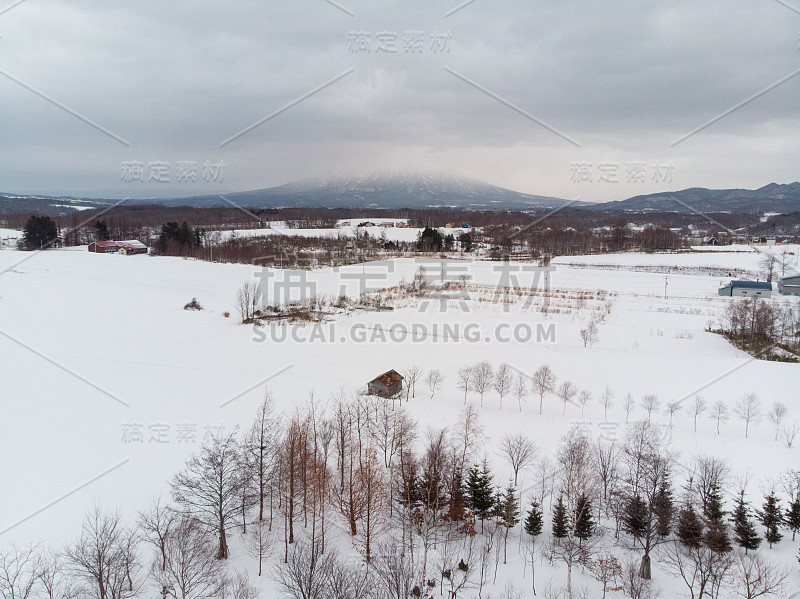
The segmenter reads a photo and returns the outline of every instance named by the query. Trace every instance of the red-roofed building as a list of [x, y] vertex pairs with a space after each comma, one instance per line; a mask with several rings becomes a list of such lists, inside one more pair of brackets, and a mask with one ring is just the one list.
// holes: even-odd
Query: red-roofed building
[[137, 254], [144, 254], [148, 253], [148, 246], [137, 240], [128, 240], [124, 241], [100, 241], [92, 242], [88, 247], [88, 252], [99, 253], [112, 253], [117, 252], [124, 255]]

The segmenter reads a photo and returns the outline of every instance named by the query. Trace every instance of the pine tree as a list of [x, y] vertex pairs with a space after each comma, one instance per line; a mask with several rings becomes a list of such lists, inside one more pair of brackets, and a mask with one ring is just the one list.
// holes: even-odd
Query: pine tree
[[536, 537], [542, 533], [543, 529], [543, 516], [541, 507], [535, 497], [531, 502], [530, 508], [523, 524], [524, 531], [531, 537], [532, 543], [532, 548], [530, 552], [532, 580], [532, 589], [535, 596], [535, 569], [534, 562]]
[[710, 521], [707, 526], [704, 540], [707, 547], [716, 553], [727, 553], [731, 551], [732, 547], [726, 525], [715, 521]]
[[782, 523], [782, 514], [778, 499], [772, 491], [765, 499], [763, 506], [762, 511], [758, 513], [760, 521], [766, 530], [765, 537], [771, 548], [774, 543], [778, 543], [782, 539], [783, 535], [779, 532], [779, 528]]
[[97, 220], [94, 225], [95, 232], [95, 236], [98, 241], [106, 241], [110, 239], [110, 236], [105, 219], [104, 221]]
[[23, 244], [26, 249], [33, 250], [47, 249], [50, 245], [54, 245], [58, 240], [58, 227], [54, 220], [47, 216], [42, 216], [32, 215], [27, 221], [23, 231]]
[[595, 523], [592, 514], [592, 502], [587, 496], [583, 495], [579, 498], [576, 506], [575, 521], [575, 535], [579, 540], [579, 544], [591, 537], [595, 530]]
[[746, 553], [750, 550], [757, 550], [761, 541], [754, 524], [749, 515], [749, 510], [744, 498], [744, 492], [741, 492], [731, 519], [733, 523], [735, 542], [741, 547], [745, 549]]
[[469, 506], [473, 512], [481, 521], [481, 526], [483, 530], [483, 521], [493, 513], [495, 505], [495, 498], [492, 486], [492, 476], [486, 461], [480, 470], [476, 464], [469, 470], [466, 485], [466, 496]]
[[800, 495], [792, 501], [791, 501], [786, 511], [784, 520], [786, 525], [792, 532], [792, 541], [794, 541], [796, 533], [800, 530]]
[[541, 507], [536, 499], [532, 499], [530, 508], [524, 522], [524, 531], [534, 539], [543, 532], [543, 517]]
[[501, 497], [498, 503], [500, 522], [504, 529], [504, 564], [507, 563], [507, 542], [510, 529], [516, 526], [520, 521], [520, 517], [519, 503], [517, 499], [515, 487], [510, 483], [505, 492]]
[[629, 499], [625, 507], [622, 524], [624, 530], [638, 540], [644, 535], [647, 524], [648, 511], [647, 506], [641, 496], [637, 495]]
[[656, 533], [661, 537], [667, 537], [671, 531], [674, 514], [674, 507], [671, 488], [667, 481], [663, 481], [654, 500], [654, 512], [657, 520]]
[[515, 487], [510, 483], [505, 492], [501, 497], [499, 504], [500, 519], [503, 526], [507, 528], [512, 528], [520, 522], [520, 517], [519, 503], [517, 499]]
[[690, 548], [697, 548], [701, 546], [703, 539], [703, 526], [702, 522], [691, 505], [680, 510], [676, 528], [676, 534], [681, 543]]
[[722, 494], [720, 484], [716, 481], [712, 482], [708, 491], [703, 500], [703, 515], [709, 522], [722, 524], [725, 513], [722, 506]]
[[567, 528], [567, 513], [563, 501], [563, 496], [560, 495], [558, 500], [553, 510], [552, 533], [554, 538], [558, 539], [562, 539], [566, 537], [568, 533]]
[[465, 500], [462, 488], [463, 487], [460, 472], [456, 472], [453, 478], [448, 505], [448, 509], [444, 517], [446, 521], [457, 522], [463, 521], [467, 514], [465, 507]]

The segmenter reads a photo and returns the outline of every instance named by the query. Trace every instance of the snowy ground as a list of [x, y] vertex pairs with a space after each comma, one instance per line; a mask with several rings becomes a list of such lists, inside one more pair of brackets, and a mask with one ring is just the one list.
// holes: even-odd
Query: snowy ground
[[[624, 435], [623, 395], [655, 393], [665, 403], [700, 395], [732, 404], [746, 392], [756, 392], [765, 406], [779, 398], [789, 406], [789, 419], [800, 417], [800, 399], [795, 392], [800, 365], [756, 361], [717, 336], [703, 331], [729, 301], [716, 295], [723, 278], [692, 274], [668, 275], [661, 274], [590, 267], [594, 264], [705, 266], [758, 269], [756, 253], [627, 254], [562, 258], [550, 275], [552, 293], [547, 314], [541, 313], [541, 295], [527, 305], [527, 292], [541, 275], [526, 265], [479, 262], [465, 265], [475, 287], [463, 307], [456, 301], [440, 312], [440, 304], [404, 299], [390, 312], [353, 312], [315, 329], [312, 325], [266, 327], [259, 333], [237, 323], [234, 302], [236, 288], [253, 277], [253, 268], [166, 257], [98, 255], [76, 248], [38, 253], [0, 251], [0, 496], [0, 542], [45, 539], [56, 546], [78, 535], [81, 515], [95, 502], [132, 515], [155, 495], [168, 495], [168, 481], [208, 433], [249, 426], [267, 385], [281, 410], [289, 412], [312, 392], [321, 400], [341, 389], [354, 393], [378, 373], [412, 364], [442, 369], [446, 384], [432, 401], [424, 391], [406, 406], [425, 428], [453, 424], [464, 398], [456, 386], [457, 369], [479, 361], [506, 362], [528, 374], [546, 362], [558, 376], [592, 392], [595, 399], [581, 419], [579, 407], [569, 406], [565, 416], [556, 397], [546, 398], [542, 417], [531, 397], [520, 411], [509, 396], [501, 411], [496, 394], [489, 394], [480, 414], [489, 437], [497, 440], [505, 431], [522, 431], [536, 439], [540, 449], [553, 457], [560, 436], [578, 422], [593, 435]], [[798, 451], [774, 442], [774, 429], [764, 421], [744, 440], [744, 424], [732, 418], [717, 437], [711, 420], [702, 417], [696, 434], [685, 410], [663, 431], [682, 461], [701, 453], [726, 457], [735, 472], [750, 471], [753, 499], [761, 501], [760, 484], [798, 462]], [[405, 260], [296, 274], [318, 294], [357, 293], [362, 276], [370, 286], [390, 286], [411, 278], [421, 265], [441, 274], [442, 264]], [[527, 592], [516, 548], [498, 578], [498, 592], [508, 579]], [[610, 311], [599, 327], [599, 343], [585, 349], [578, 334], [593, 315]], [[684, 597], [686, 593], [654, 561], [654, 578], [666, 598]], [[800, 544], [787, 538], [767, 554], [791, 564]], [[604, 428], [602, 410], [596, 399], [608, 384], [618, 397]], [[556, 335], [535, 342], [519, 340], [538, 325]], [[562, 575], [545, 564], [536, 572], [541, 584]], [[605, 300], [588, 299], [578, 307], [578, 292], [605, 290]], [[255, 575], [254, 567], [239, 547], [234, 560]], [[454, 280], [465, 264], [447, 263], [444, 276]], [[195, 296], [205, 309], [197, 313], [181, 309]], [[596, 590], [596, 583], [577, 569], [576, 582]], [[498, 483], [504, 484], [509, 474], [495, 456]], [[144, 433], [141, 442], [129, 438], [137, 424]], [[497, 285], [518, 287], [515, 293], [495, 292]], [[399, 331], [417, 326], [412, 340]], [[459, 339], [443, 335], [447, 324]], [[522, 488], [528, 488], [528, 474], [522, 475]], [[486, 453], [496, 455], [490, 438]]]
[[18, 241], [22, 238], [23, 234], [22, 231], [11, 229], [0, 228], [0, 249], [7, 248], [16, 248]]
[[[272, 224], [270, 229], [247, 229], [231, 231], [219, 231], [220, 241], [226, 241], [232, 238], [261, 237], [276, 235], [307, 237], [340, 238], [353, 238], [357, 233], [362, 235], [366, 233], [370, 236], [377, 239], [383, 239], [387, 241], [410, 242], [416, 241], [423, 229], [412, 227], [388, 227], [374, 226], [356, 227], [352, 226], [322, 229], [289, 228], [278, 226], [283, 223]], [[456, 237], [465, 230], [459, 227], [455, 228], [440, 227], [439, 230], [445, 235], [452, 234]]]

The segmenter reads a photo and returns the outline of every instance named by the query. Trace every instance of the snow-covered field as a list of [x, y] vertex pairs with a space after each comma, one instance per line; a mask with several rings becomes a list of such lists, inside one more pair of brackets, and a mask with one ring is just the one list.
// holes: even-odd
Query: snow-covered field
[[[348, 312], [323, 325], [284, 325], [255, 330], [237, 323], [235, 290], [253, 277], [254, 268], [166, 257], [96, 255], [79, 248], [31, 253], [0, 251], [0, 542], [42, 540], [57, 546], [78, 536], [81, 516], [93, 504], [118, 507], [130, 518], [154, 496], [169, 494], [168, 482], [208, 434], [250, 425], [267, 386], [286, 414], [305, 403], [311, 392], [322, 401], [342, 389], [353, 394], [379, 373], [412, 365], [441, 369], [447, 380], [433, 400], [421, 391], [406, 407], [423, 428], [453, 425], [464, 400], [456, 385], [458, 369], [482, 360], [507, 363], [527, 374], [548, 363], [560, 380], [568, 379], [594, 395], [582, 418], [578, 407], [568, 405], [565, 416], [556, 396], [547, 396], [541, 417], [532, 397], [519, 409], [509, 396], [501, 411], [493, 391], [479, 412], [489, 440], [484, 451], [493, 458], [500, 485], [511, 475], [497, 455], [495, 443], [503, 433], [523, 431], [553, 458], [560, 437], [578, 422], [593, 436], [624, 435], [623, 395], [657, 394], [663, 404], [684, 399], [687, 407], [696, 394], [732, 406], [744, 393], [755, 392], [765, 406], [778, 399], [788, 404], [789, 419], [800, 418], [800, 365], [757, 361], [705, 329], [730, 300], [716, 296], [722, 277], [677, 273], [665, 275], [591, 265], [663, 265], [758, 269], [759, 255], [753, 252], [601, 255], [558, 259], [550, 276], [551, 292], [548, 313], [541, 312], [541, 295], [528, 304], [526, 291], [543, 280], [527, 264], [425, 262], [409, 259], [294, 274], [316, 294], [357, 296], [362, 280], [370, 287], [387, 287], [411, 280], [421, 265], [431, 270], [433, 279], [455, 280], [465, 269], [475, 287], [463, 305], [452, 299], [444, 312], [439, 303], [402, 298], [392, 312]], [[734, 473], [750, 472], [752, 500], [760, 505], [762, 483], [800, 464], [799, 453], [775, 441], [773, 426], [762, 421], [745, 440], [743, 423], [733, 417], [716, 436], [712, 420], [702, 416], [695, 434], [687, 410], [680, 411], [670, 431], [664, 414], [655, 415], [681, 463], [701, 453], [727, 458]], [[508, 565], [501, 565], [495, 595], [512, 579], [522, 592], [529, 592], [516, 546], [520, 528], [513, 530]], [[685, 589], [654, 560], [654, 580], [666, 599], [686, 597]], [[799, 544], [788, 537], [766, 554], [795, 567]], [[585, 348], [578, 333], [593, 316], [605, 311], [596, 345]], [[617, 398], [605, 426], [597, 399], [608, 384]], [[558, 581], [564, 573], [545, 564], [537, 567], [537, 581]], [[577, 567], [574, 579], [599, 598], [598, 583]], [[255, 576], [254, 563], [235, 545], [234, 561]], [[605, 290], [605, 299], [579, 302], [578, 292]], [[524, 337], [538, 326], [555, 334], [535, 342]], [[195, 296], [205, 310], [195, 313], [181, 308]], [[417, 235], [414, 229], [380, 229], [390, 235]], [[412, 338], [387, 333], [414, 327], [419, 334]], [[531, 473], [521, 473], [521, 489], [531, 488]], [[443, 334], [445, 324], [458, 333], [456, 340]], [[263, 597], [276, 596], [265, 578]], [[549, 506], [545, 506], [545, 538], [549, 532]], [[141, 441], [130, 435], [141, 429]]]
[[[263, 237], [277, 235], [305, 237], [340, 238], [354, 238], [358, 232], [361, 236], [365, 233], [376, 239], [383, 239], [387, 241], [410, 242], [416, 241], [423, 229], [414, 227], [348, 226], [324, 229], [289, 228], [273, 225], [267, 229], [246, 229], [231, 231], [218, 231], [221, 241], [226, 241], [234, 238]], [[439, 227], [442, 235], [452, 234], [456, 237], [465, 230], [459, 227], [455, 228]]]
[[11, 247], [16, 248], [18, 242], [22, 237], [23, 234], [22, 231], [11, 229], [0, 228], [0, 249]]

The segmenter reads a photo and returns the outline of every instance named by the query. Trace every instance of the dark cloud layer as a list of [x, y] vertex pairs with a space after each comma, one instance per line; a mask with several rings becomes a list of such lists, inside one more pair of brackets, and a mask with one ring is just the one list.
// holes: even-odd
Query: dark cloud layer
[[[446, 18], [460, 2], [344, 0], [342, 10], [323, 0], [201, 2], [193, 1], [114, 3], [82, 1], [28, 0], [0, 16], [0, 70], [35, 90], [0, 75], [0, 190], [31, 193], [72, 193], [139, 197], [207, 193], [265, 187], [309, 177], [403, 167], [443, 170], [532, 193], [589, 199], [614, 199], [663, 189], [695, 186], [752, 187], [797, 179], [800, 152], [799, 75], [674, 147], [673, 141], [800, 68], [800, 14], [773, 0], [693, 1], [529, 1], [477, 0]], [[182, 160], [226, 162], [223, 182], [189, 184], [125, 183], [120, 179], [122, 161], [168, 161], [172, 168]], [[352, 68], [352, 73], [221, 148], [219, 143]], [[647, 183], [625, 183], [625, 162], [646, 162]], [[619, 184], [596, 182], [600, 162], [619, 163]], [[571, 182], [571, 165], [577, 161], [593, 165], [593, 183]], [[375, 52], [378, 33], [396, 34], [397, 54]], [[415, 30], [425, 36], [422, 53], [404, 53], [404, 38]], [[357, 31], [369, 34], [370, 53], [354, 53], [348, 43]], [[672, 163], [671, 181], [652, 181], [654, 162]], [[581, 144], [579, 148], [504, 104], [501, 99]], [[129, 143], [128, 147], [54, 104], [58, 102]], [[449, 41], [449, 51], [435, 53], [429, 42], [434, 33]], [[484, 88], [482, 92], [445, 68]]]

